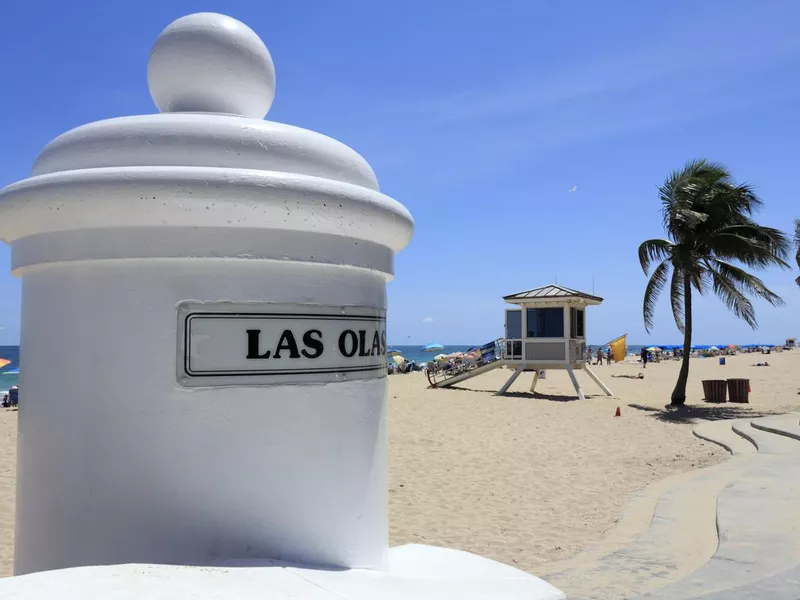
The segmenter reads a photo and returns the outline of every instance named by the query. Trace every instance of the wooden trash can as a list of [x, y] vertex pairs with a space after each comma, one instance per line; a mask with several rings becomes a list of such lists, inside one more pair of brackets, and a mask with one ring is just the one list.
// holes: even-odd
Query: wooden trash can
[[727, 393], [728, 387], [725, 380], [703, 380], [702, 383], [706, 402], [721, 403], [725, 403], [727, 399]]
[[749, 379], [728, 379], [727, 382], [729, 397], [729, 402], [742, 403], [749, 403], [749, 390], [750, 388]]

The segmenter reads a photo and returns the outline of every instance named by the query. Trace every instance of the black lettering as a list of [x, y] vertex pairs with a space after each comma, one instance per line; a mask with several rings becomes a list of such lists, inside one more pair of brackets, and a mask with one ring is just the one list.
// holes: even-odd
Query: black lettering
[[380, 333], [376, 330], [373, 337], [372, 347], [370, 355], [373, 356], [380, 355], [381, 353]]
[[[358, 338], [355, 332], [351, 330], [345, 330], [340, 335], [338, 342], [339, 351], [344, 356], [349, 358], [354, 356], [358, 350]], [[348, 342], [348, 338], [350, 338], [350, 343], [352, 347], [349, 351], [347, 348]]]
[[322, 334], [320, 330], [309, 330], [304, 333], [303, 338], [303, 344], [307, 347], [311, 348], [314, 352], [310, 352], [306, 349], [302, 350], [302, 354], [307, 358], [312, 359], [318, 358], [322, 354], [324, 347], [321, 340]]
[[367, 349], [366, 334], [366, 330], [359, 330], [359, 356], [364, 357], [369, 356], [370, 352]]
[[387, 348], [386, 331], [384, 330], [382, 331], [381, 332], [381, 354], [386, 356]]
[[301, 357], [293, 334], [291, 330], [284, 330], [280, 338], [273, 358], [278, 359], [282, 358], [280, 354], [281, 350], [289, 350], [289, 357], [293, 359]]
[[246, 359], [269, 359], [271, 353], [268, 349], [263, 355], [259, 354], [260, 348], [260, 338], [261, 330], [246, 330], [248, 342], [247, 347], [248, 348]]

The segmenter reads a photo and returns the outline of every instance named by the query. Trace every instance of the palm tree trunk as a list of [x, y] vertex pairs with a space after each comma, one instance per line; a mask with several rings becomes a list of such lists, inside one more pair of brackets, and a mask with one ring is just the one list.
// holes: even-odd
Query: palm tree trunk
[[684, 338], [682, 362], [677, 382], [671, 397], [671, 405], [680, 406], [685, 404], [686, 398], [686, 388], [688, 379], [691, 349], [692, 327], [692, 308], [691, 283], [688, 275], [684, 275], [683, 287], [684, 289]]

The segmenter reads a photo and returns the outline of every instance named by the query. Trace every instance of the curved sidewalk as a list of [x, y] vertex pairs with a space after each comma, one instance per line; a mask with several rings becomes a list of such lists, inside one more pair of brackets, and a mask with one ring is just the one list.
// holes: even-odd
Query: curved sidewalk
[[695, 435], [723, 446], [733, 454], [730, 460], [706, 469], [674, 476], [647, 488], [631, 502], [619, 526], [593, 548], [554, 566], [544, 577], [576, 600], [603, 600], [645, 598], [664, 600], [714, 599], [747, 600], [756, 598], [797, 599], [800, 595], [797, 579], [800, 574], [800, 502], [800, 416], [796, 415], [699, 423], [695, 428]]

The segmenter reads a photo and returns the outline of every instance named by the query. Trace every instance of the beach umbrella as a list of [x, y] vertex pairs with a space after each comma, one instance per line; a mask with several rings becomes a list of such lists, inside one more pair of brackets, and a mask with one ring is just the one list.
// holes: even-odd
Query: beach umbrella
[[437, 352], [443, 350], [444, 346], [440, 344], [436, 343], [429, 343], [422, 347], [420, 351], [427, 352]]
[[729, 344], [726, 348], [733, 349], [737, 348], [737, 346], [733, 344]]
[[710, 346], [712, 347], [708, 348], [709, 350], [713, 351], [717, 351], [720, 349], [716, 346]]
[[11, 360], [3, 358], [0, 358], [0, 368], [4, 367], [10, 364], [11, 362]]
[[392, 359], [395, 363], [397, 365], [401, 367], [405, 364], [405, 359], [401, 356], [397, 355], [392, 357]]
[[439, 354], [433, 357], [435, 361], [439, 361], [447, 358], [447, 355], [443, 354]]
[[653, 346], [646, 349], [649, 352], [660, 352], [661, 350], [661, 348]]
[[388, 349], [387, 352], [387, 356], [394, 357], [394, 356], [398, 356], [402, 353], [398, 350], [394, 349]]

